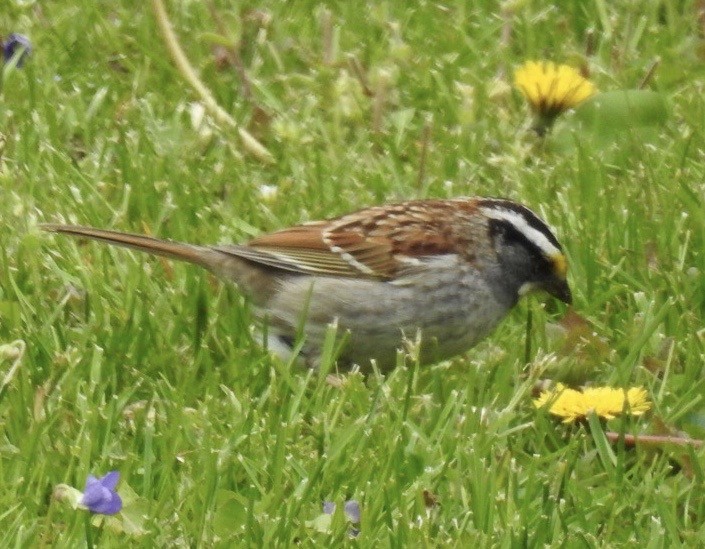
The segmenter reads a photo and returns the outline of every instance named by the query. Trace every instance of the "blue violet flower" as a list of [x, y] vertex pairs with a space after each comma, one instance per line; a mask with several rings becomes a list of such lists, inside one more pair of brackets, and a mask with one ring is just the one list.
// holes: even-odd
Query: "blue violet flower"
[[97, 478], [92, 475], [88, 476], [81, 503], [93, 513], [108, 515], [112, 515], [118, 513], [122, 507], [122, 501], [115, 489], [119, 480], [120, 475], [118, 471], [111, 471], [101, 478]]
[[[359, 524], [361, 519], [361, 512], [359, 504], [356, 500], [347, 500], [344, 505], [344, 512], [347, 519], [353, 524]], [[335, 512], [336, 504], [330, 501], [324, 501], [323, 506], [323, 510], [324, 514], [331, 515]], [[361, 531], [357, 528], [350, 528], [349, 533], [350, 537], [357, 537]]]
[[2, 43], [3, 57], [6, 64], [13, 59], [15, 55], [19, 54], [16, 64], [17, 68], [21, 68], [27, 57], [32, 52], [31, 42], [27, 36], [17, 33], [12, 33]]

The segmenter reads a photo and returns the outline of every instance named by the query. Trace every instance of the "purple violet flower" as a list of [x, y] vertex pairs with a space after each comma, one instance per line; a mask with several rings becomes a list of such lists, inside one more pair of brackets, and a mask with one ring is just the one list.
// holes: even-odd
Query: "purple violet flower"
[[112, 471], [99, 479], [91, 475], [88, 476], [82, 499], [81, 504], [88, 508], [91, 512], [106, 515], [113, 515], [120, 511], [122, 507], [122, 501], [115, 489], [119, 480], [120, 475], [118, 471]]
[[2, 44], [3, 56], [5, 63], [10, 62], [17, 53], [20, 52], [16, 64], [17, 68], [21, 68], [27, 57], [32, 52], [31, 42], [27, 36], [17, 33], [11, 33]]
[[344, 510], [346, 515], [351, 522], [355, 524], [360, 523], [361, 517], [361, 512], [359, 504], [356, 500], [350, 500], [345, 502], [344, 506]]
[[[347, 519], [353, 524], [360, 524], [361, 514], [359, 503], [355, 500], [347, 500], [344, 505], [344, 512]], [[323, 513], [330, 515], [334, 514], [336, 507], [336, 503], [329, 501], [324, 501], [323, 506]], [[350, 537], [357, 537], [361, 531], [357, 528], [350, 528], [349, 533]]]
[[[359, 503], [355, 500], [347, 500], [344, 505], [344, 511], [348, 520], [353, 523], [360, 523], [361, 513]], [[323, 506], [323, 512], [326, 514], [332, 515], [337, 507], [335, 502], [329, 501], [324, 501]]]

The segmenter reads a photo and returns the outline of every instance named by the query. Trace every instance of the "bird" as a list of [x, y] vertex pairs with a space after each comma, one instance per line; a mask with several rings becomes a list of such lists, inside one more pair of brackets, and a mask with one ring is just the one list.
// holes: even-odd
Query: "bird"
[[567, 278], [568, 263], [563, 248], [547, 223], [525, 205], [505, 198], [465, 197], [461, 198], [412, 200], [367, 208], [330, 219], [305, 223], [258, 236], [242, 245], [193, 245], [141, 235], [76, 225], [42, 224], [42, 230], [90, 239], [199, 265], [225, 280], [235, 283], [250, 301], [256, 316], [266, 325], [266, 347], [284, 359], [290, 358], [296, 346], [306, 366], [319, 367], [322, 347], [331, 324], [346, 337], [337, 357], [338, 368], [380, 369], [383, 373], [396, 367], [398, 351], [409, 341], [419, 341], [416, 359], [423, 366], [463, 354], [491, 333], [525, 293], [541, 290], [569, 305], [573, 301]]

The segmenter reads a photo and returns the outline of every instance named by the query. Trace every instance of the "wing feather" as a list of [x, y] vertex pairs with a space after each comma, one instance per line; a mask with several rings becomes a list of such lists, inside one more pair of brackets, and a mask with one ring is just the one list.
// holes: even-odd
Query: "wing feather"
[[308, 223], [257, 237], [246, 245], [215, 247], [218, 251], [238, 256], [259, 264], [294, 273], [385, 280], [390, 280], [407, 273], [426, 258], [455, 253], [464, 253], [469, 261], [473, 261], [478, 247], [484, 243], [484, 239], [476, 240], [487, 229], [482, 216], [477, 216], [477, 199], [455, 199], [451, 200], [422, 200], [369, 208], [333, 219]]
[[243, 246], [215, 246], [218, 251], [238, 256], [260, 264], [295, 273], [362, 278], [381, 279], [391, 278], [397, 264], [392, 254], [392, 246], [390, 240], [379, 236], [366, 237], [358, 232], [350, 231], [328, 231], [331, 227], [329, 223], [315, 222], [260, 236]]

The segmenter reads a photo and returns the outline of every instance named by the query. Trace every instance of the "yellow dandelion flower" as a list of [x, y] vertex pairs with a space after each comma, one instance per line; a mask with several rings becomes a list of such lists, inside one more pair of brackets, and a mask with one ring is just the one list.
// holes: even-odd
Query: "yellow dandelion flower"
[[565, 65], [557, 65], [551, 62], [544, 62], [528, 61], [516, 70], [514, 76], [515, 85], [528, 101], [532, 109], [539, 118], [540, 127], [544, 128], [550, 126], [558, 115], [584, 101], [596, 93], [594, 84], [582, 76], [575, 68]]
[[641, 415], [651, 408], [645, 388], [634, 387], [627, 390], [619, 388], [607, 387], [588, 388], [582, 391], [571, 389], [559, 383], [555, 388], [542, 392], [538, 398], [534, 400], [535, 407], [539, 408], [549, 406], [549, 413], [563, 418], [563, 423], [570, 423], [586, 417], [588, 413], [593, 412], [598, 416], [607, 419], [611, 419], [624, 412], [636, 416]]

